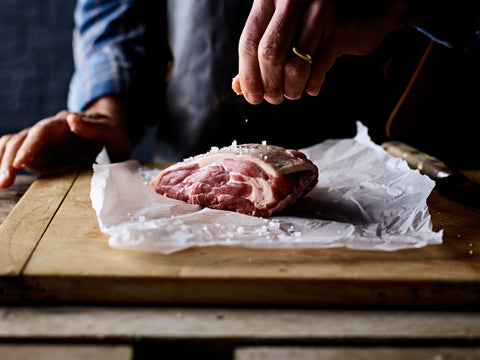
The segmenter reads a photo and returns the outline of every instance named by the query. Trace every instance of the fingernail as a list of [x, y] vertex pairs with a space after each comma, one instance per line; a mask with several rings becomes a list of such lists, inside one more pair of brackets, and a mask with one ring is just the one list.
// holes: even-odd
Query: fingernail
[[253, 104], [257, 104], [263, 101], [263, 96], [262, 95], [254, 94], [245, 94], [246, 100]]
[[1, 171], [0, 172], [0, 183], [7, 179], [9, 176], [9, 171], [7, 170], [3, 170]]
[[301, 97], [301, 95], [298, 95], [290, 96], [286, 94], [283, 96], [289, 100], [299, 100]]
[[79, 114], [75, 113], [71, 113], [67, 115], [66, 119], [71, 121], [75, 121], [75, 119], [80, 117]]
[[273, 97], [269, 96], [265, 96], [266, 101], [272, 104], [279, 104], [283, 102], [284, 98], [283, 96], [277, 97], [278, 96]]
[[18, 169], [24, 168], [26, 165], [27, 164], [23, 161], [25, 157], [26, 156], [28, 155], [26, 154], [32, 151], [26, 151], [28, 152], [22, 151], [20, 152], [18, 152], [13, 162], [13, 166]]

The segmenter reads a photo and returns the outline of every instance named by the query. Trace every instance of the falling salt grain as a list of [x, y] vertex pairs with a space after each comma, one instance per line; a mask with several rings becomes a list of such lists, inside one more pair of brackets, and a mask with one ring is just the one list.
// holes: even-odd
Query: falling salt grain
[[268, 225], [269, 225], [269, 228], [274, 229], [278, 229], [276, 230], [280, 229], [280, 223], [277, 221], [272, 221], [274, 220], [270, 221]]
[[471, 255], [473, 255], [473, 250], [470, 250], [469, 253]]
[[262, 145], [267, 145], [267, 141], [265, 140], [263, 140], [262, 143]]

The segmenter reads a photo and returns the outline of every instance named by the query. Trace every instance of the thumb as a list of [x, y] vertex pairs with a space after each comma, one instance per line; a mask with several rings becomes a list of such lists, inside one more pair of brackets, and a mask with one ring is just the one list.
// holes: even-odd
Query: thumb
[[70, 113], [66, 119], [71, 132], [80, 137], [89, 140], [99, 143], [106, 147], [109, 154], [112, 160], [124, 160], [131, 156], [132, 149], [132, 144], [124, 125], [106, 116], [87, 116], [74, 113]]

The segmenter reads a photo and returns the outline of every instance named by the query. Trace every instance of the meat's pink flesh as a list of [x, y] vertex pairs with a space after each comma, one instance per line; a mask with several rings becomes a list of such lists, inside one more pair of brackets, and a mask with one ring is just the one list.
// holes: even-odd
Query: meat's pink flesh
[[308, 192], [315, 186], [318, 176], [318, 171], [315, 165], [300, 152], [270, 145], [252, 144], [246, 144], [233, 148], [225, 148], [195, 157], [172, 166], [159, 173], [151, 183], [157, 193], [176, 199], [216, 209], [229, 210], [256, 216], [269, 216], [290, 206], [300, 197]]

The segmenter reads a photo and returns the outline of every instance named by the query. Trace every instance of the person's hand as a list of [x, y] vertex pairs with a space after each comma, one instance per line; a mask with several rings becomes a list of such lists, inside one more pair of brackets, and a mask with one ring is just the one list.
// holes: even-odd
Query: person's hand
[[[338, 57], [344, 54], [354, 54], [361, 55], [368, 54], [379, 46], [388, 33], [395, 29], [409, 25], [410, 10], [407, 0], [371, 0], [363, 1], [341, 0], [255, 0], [240, 39], [239, 46], [239, 74], [233, 79], [232, 88], [237, 94], [243, 94], [249, 103], [258, 104], [264, 99], [273, 104], [280, 104], [285, 97], [289, 99], [299, 99], [304, 91], [313, 96], [318, 95], [327, 73]], [[297, 54], [291, 50], [296, 46]]]
[[101, 149], [105, 146], [112, 160], [125, 160], [131, 155], [132, 145], [123, 123], [91, 109], [87, 112], [78, 114], [64, 110], [52, 117], [43, 119], [31, 127], [14, 134], [5, 135], [0, 138], [0, 188], [5, 188], [13, 184], [18, 170], [24, 168], [37, 173], [41, 173], [83, 165], [91, 164]]

